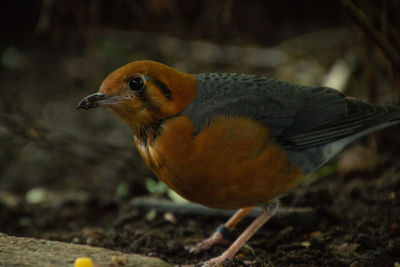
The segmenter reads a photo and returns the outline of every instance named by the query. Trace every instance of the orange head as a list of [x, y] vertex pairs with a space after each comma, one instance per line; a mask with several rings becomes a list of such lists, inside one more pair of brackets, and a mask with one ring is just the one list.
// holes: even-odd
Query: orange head
[[100, 106], [106, 106], [128, 123], [133, 130], [135, 135], [139, 135], [141, 131], [170, 117], [178, 115], [191, 102], [195, 95], [197, 85], [197, 81], [195, 75], [183, 73], [165, 65], [152, 61], [143, 60], [132, 62], [117, 69], [106, 77], [100, 87], [99, 92], [91, 95], [85, 98], [79, 103], [77, 107], [83, 109], [88, 109]]

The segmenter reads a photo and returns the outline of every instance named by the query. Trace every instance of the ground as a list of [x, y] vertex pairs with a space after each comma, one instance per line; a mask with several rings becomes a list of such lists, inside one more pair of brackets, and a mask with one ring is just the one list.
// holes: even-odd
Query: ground
[[[282, 207], [310, 207], [305, 217], [294, 212], [278, 216], [265, 225], [240, 252], [236, 258], [229, 262], [229, 266], [288, 266], [391, 266], [400, 261], [400, 215], [398, 211], [400, 190], [400, 183], [398, 159], [391, 159], [386, 165], [374, 173], [354, 173], [345, 177], [334, 173], [308, 186], [301, 186], [292, 193], [282, 199]], [[62, 201], [57, 205], [28, 204], [24, 201], [11, 201], [11, 195], [8, 202], [2, 201], [0, 228], [6, 234], [63, 241], [107, 248], [118, 251], [159, 257], [167, 262], [175, 264], [195, 264], [217, 255], [225, 249], [221, 246], [199, 255], [192, 255], [185, 249], [206, 237], [220, 224], [225, 220], [225, 216], [206, 215], [166, 211], [150, 212], [148, 206], [126, 201], [116, 201], [98, 197], [82, 200], [71, 198]], [[234, 233], [235, 236], [251, 221], [246, 219]]]

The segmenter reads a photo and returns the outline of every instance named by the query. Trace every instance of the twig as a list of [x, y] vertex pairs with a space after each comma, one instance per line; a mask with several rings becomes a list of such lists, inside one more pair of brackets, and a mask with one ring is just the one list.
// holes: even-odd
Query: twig
[[381, 48], [386, 55], [395, 66], [400, 69], [400, 55], [398, 51], [390, 44], [385, 35], [378, 31], [370, 21], [363, 11], [358, 8], [349, 0], [342, 0], [342, 6], [346, 9], [359, 25], [371, 39], [375, 42], [377, 46]]
[[[154, 209], [160, 212], [171, 212], [177, 214], [196, 215], [209, 216], [224, 217], [228, 217], [234, 214], [235, 210], [222, 210], [205, 207], [198, 204], [190, 203], [180, 204], [167, 200], [148, 197], [138, 197], [131, 200], [130, 204], [130, 208], [134, 209], [139, 208], [148, 211]], [[308, 216], [315, 216], [315, 211], [310, 207], [296, 208], [298, 207], [280, 207], [277, 213], [278, 217], [282, 216], [286, 216], [289, 214], [295, 214], [299, 216], [307, 215]], [[261, 212], [261, 208], [256, 207], [247, 215], [252, 218], [257, 216]]]
[[388, 35], [394, 45], [397, 49], [398, 50], [400, 50], [400, 34], [396, 28], [390, 24], [388, 24]]

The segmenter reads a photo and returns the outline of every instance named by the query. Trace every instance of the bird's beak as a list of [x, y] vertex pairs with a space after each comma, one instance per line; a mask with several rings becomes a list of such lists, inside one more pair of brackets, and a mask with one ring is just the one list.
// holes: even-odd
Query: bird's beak
[[84, 98], [78, 103], [77, 108], [78, 109], [83, 109], [87, 110], [93, 108], [99, 107], [99, 106], [116, 104], [124, 97], [114, 96], [110, 96], [100, 93], [94, 93]]

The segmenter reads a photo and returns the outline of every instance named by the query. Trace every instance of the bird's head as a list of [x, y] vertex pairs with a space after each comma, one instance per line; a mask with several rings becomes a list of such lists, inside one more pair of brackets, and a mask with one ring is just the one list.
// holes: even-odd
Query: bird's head
[[101, 106], [106, 106], [125, 121], [126, 121], [136, 134], [143, 128], [179, 114], [191, 102], [194, 97], [196, 92], [197, 82], [195, 75], [183, 73], [165, 65], [156, 62], [143, 60], [132, 62], [117, 69], [106, 77], [100, 87], [99, 91], [82, 99], [78, 105], [77, 108], [86, 110]]

